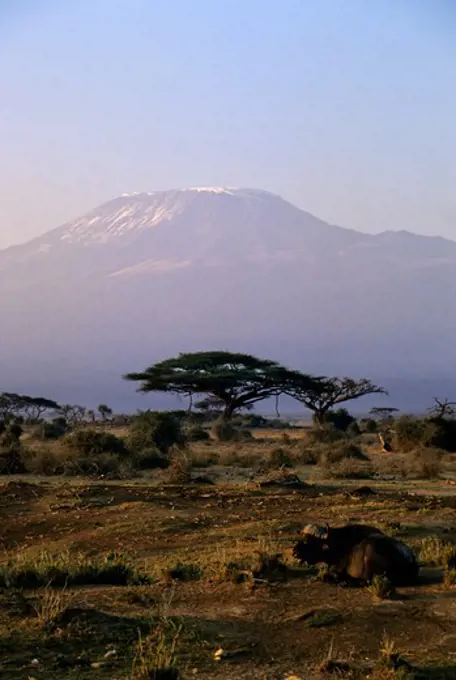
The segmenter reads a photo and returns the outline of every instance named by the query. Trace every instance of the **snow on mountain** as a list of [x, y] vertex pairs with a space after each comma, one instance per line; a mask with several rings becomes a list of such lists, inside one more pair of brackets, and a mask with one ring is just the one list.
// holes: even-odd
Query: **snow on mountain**
[[38, 391], [67, 402], [79, 400], [89, 403], [110, 396], [113, 403], [132, 398], [131, 387], [123, 385], [119, 375], [180, 351], [217, 347], [248, 351], [317, 373], [411, 376], [441, 376], [455, 359], [456, 318], [447, 311], [452, 309], [456, 284], [456, 243], [444, 239], [425, 237], [405, 232], [387, 232], [375, 236], [331, 225], [266, 191], [227, 187], [196, 187], [188, 189], [126, 194], [105, 203], [85, 215], [23, 245], [0, 251], [1, 389], [12, 391]]
[[276, 196], [263, 191], [247, 189], [216, 187], [197, 187], [188, 189], [166, 191], [125, 193], [76, 220], [63, 226], [53, 233], [62, 241], [83, 245], [98, 243], [103, 244], [120, 237], [124, 237], [136, 232], [152, 229], [164, 222], [168, 222], [180, 215], [194, 203], [206, 199], [208, 209], [213, 197], [232, 197], [246, 202], [258, 200], [267, 202], [277, 200]]

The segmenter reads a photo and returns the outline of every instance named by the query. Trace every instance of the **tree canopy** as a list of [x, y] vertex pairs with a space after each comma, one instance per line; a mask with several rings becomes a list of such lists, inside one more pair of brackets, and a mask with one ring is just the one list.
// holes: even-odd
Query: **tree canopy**
[[287, 394], [301, 403], [308, 409], [313, 412], [315, 421], [320, 426], [324, 424], [330, 411], [337, 405], [372, 394], [388, 394], [385, 389], [376, 385], [370, 379], [355, 379], [347, 377], [341, 378], [318, 378], [309, 387], [305, 375], [301, 378], [299, 374], [291, 381], [286, 390]]
[[12, 416], [17, 417], [21, 416], [31, 422], [40, 420], [44, 413], [49, 412], [58, 412], [60, 408], [59, 404], [52, 400], [42, 397], [34, 397], [12, 393], [5, 392], [0, 394], [0, 418], [4, 419]]
[[[222, 416], [223, 420], [229, 420], [235, 412], [267, 398], [277, 396], [285, 391], [287, 385], [291, 383], [296, 373], [273, 361], [246, 354], [223, 351], [206, 351], [208, 352], [185, 353], [158, 363], [139, 373], [130, 373], [124, 376], [126, 380], [140, 382], [139, 392], [168, 392], [188, 396], [191, 400], [194, 395], [204, 395], [216, 399], [223, 405]], [[314, 382], [313, 377], [300, 374], [302, 385], [311, 388]]]

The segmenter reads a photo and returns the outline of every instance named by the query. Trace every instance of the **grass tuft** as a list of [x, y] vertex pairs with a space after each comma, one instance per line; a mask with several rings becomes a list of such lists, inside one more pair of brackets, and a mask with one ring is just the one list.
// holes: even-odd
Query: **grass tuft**
[[115, 553], [110, 553], [104, 556], [95, 558], [89, 558], [80, 554], [72, 557], [69, 552], [56, 555], [46, 552], [42, 552], [33, 557], [23, 557], [19, 555], [14, 559], [5, 564], [0, 566], [0, 587], [9, 588], [35, 589], [50, 586], [57, 588], [86, 585], [140, 585], [149, 582], [149, 576], [139, 574], [123, 556]]

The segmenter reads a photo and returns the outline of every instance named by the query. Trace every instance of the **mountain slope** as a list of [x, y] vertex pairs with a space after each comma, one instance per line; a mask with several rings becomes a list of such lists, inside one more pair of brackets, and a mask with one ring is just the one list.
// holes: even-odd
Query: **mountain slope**
[[0, 251], [0, 316], [2, 323], [0, 362], [0, 389], [31, 391], [34, 384], [44, 394], [68, 401], [110, 400], [117, 407], [136, 404], [131, 385], [123, 385], [118, 375], [179, 351], [218, 347], [256, 352], [314, 372], [368, 374], [380, 378], [439, 378], [456, 357], [453, 341], [456, 323], [451, 312], [456, 280], [456, 243], [444, 239], [418, 236], [405, 232], [387, 232], [374, 236], [330, 225], [295, 207], [271, 193], [252, 189], [197, 188], [191, 189], [120, 196], [79, 218], [23, 245]]

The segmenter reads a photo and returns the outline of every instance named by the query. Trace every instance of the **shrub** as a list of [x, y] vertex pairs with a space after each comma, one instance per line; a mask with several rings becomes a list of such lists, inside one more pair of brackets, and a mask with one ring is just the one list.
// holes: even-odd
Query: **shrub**
[[394, 477], [404, 479], [409, 475], [410, 470], [410, 466], [404, 458], [393, 458], [388, 455], [377, 456], [373, 464], [376, 475], [380, 477]]
[[190, 457], [182, 453], [177, 453], [172, 456], [167, 473], [167, 481], [171, 484], [186, 484], [191, 481], [192, 461]]
[[210, 436], [208, 431], [200, 426], [195, 426], [188, 429], [186, 433], [186, 437], [189, 442], [199, 442], [206, 441], [210, 440]]
[[181, 419], [172, 412], [157, 412], [149, 411], [134, 417], [131, 424], [128, 441], [130, 449], [139, 453], [145, 449], [149, 449], [155, 447], [164, 454], [168, 454], [169, 450], [174, 446], [182, 446], [185, 442], [185, 438], [182, 431]]
[[422, 563], [434, 566], [442, 566], [445, 568], [454, 568], [456, 565], [456, 545], [446, 542], [435, 536], [428, 536], [420, 540], [418, 547], [419, 558]]
[[128, 453], [124, 440], [111, 433], [106, 432], [93, 429], [79, 429], [65, 436], [64, 441], [66, 447], [71, 450], [88, 457], [93, 456], [97, 456], [104, 453], [116, 454], [122, 456]]
[[308, 442], [313, 443], [323, 443], [328, 444], [340, 441], [346, 438], [344, 433], [340, 430], [336, 429], [332, 424], [326, 424], [321, 427], [315, 427], [311, 429], [307, 432], [307, 438]]
[[222, 442], [237, 441], [240, 439], [240, 431], [236, 428], [230, 423], [222, 420], [217, 420], [214, 424], [212, 428], [212, 433], [215, 439]]
[[32, 431], [32, 434], [35, 438], [43, 441], [48, 440], [57, 440], [64, 436], [68, 431], [68, 426], [64, 418], [59, 418], [50, 422], [44, 421], [36, 426]]
[[5, 422], [1, 420], [0, 435], [0, 474], [20, 474], [26, 472], [22, 457], [23, 455], [23, 449], [20, 439], [23, 432], [22, 426], [16, 421], [10, 420]]
[[302, 447], [298, 452], [295, 457], [296, 461], [303, 465], [316, 465], [318, 462], [318, 451], [310, 447]]
[[141, 470], [154, 469], [165, 469], [169, 467], [170, 462], [169, 457], [164, 455], [158, 448], [150, 447], [132, 456], [132, 466], [137, 469]]
[[77, 456], [72, 460], [68, 462], [65, 470], [65, 474], [74, 475], [86, 475], [105, 476], [112, 479], [124, 479], [132, 476], [133, 472], [133, 459], [121, 457], [116, 454], [106, 453], [102, 453], [95, 456]]
[[372, 466], [370, 463], [366, 463], [352, 458], [346, 458], [332, 464], [325, 468], [328, 474], [328, 476], [337, 479], [366, 479], [371, 478], [373, 473]]
[[170, 569], [167, 573], [167, 577], [172, 580], [176, 580], [186, 582], [196, 580], [200, 580], [202, 577], [202, 570], [198, 564], [185, 564], [178, 562], [176, 566]]
[[285, 468], [292, 468], [294, 464], [293, 458], [288, 451], [280, 447], [276, 447], [270, 454], [267, 463], [268, 467], [276, 469]]
[[427, 479], [437, 479], [441, 473], [442, 467], [442, 452], [438, 449], [421, 447], [411, 453], [412, 458], [410, 468], [411, 466], [411, 471], [416, 472], [420, 478]]
[[386, 576], [379, 575], [375, 575], [371, 583], [367, 589], [373, 597], [375, 599], [391, 599], [395, 594], [395, 589], [393, 585]]
[[359, 425], [361, 432], [372, 434], [376, 433], [378, 430], [378, 425], [376, 421], [372, 418], [365, 418], [360, 420]]
[[360, 461], [369, 461], [369, 457], [363, 453], [359, 446], [349, 441], [345, 440], [335, 444], [333, 446], [329, 446], [322, 451], [319, 457], [319, 464], [324, 467], [332, 465], [346, 459], [354, 459]]
[[452, 418], [433, 418], [429, 421], [435, 428], [435, 434], [431, 442], [433, 446], [452, 453], [456, 452], [456, 419]]
[[421, 446], [430, 446], [435, 438], [437, 430], [435, 424], [428, 419], [420, 419], [405, 415], [397, 419], [394, 426], [396, 447], [402, 451], [407, 452]]
[[343, 431], [347, 431], [349, 427], [354, 426], [357, 433], [359, 433], [359, 430], [356, 419], [344, 408], [338, 408], [340, 409], [329, 411], [327, 414], [325, 420], [326, 423], [333, 426], [337, 430]]
[[40, 475], [59, 475], [67, 473], [71, 467], [74, 454], [68, 451], [56, 451], [49, 448], [44, 445], [39, 446], [27, 447], [24, 451], [22, 455], [23, 462], [27, 472], [31, 474]]

